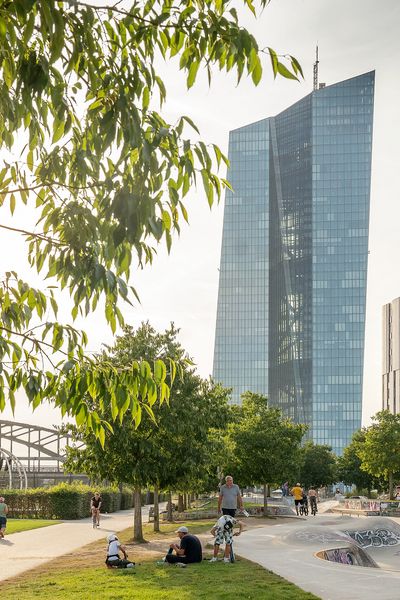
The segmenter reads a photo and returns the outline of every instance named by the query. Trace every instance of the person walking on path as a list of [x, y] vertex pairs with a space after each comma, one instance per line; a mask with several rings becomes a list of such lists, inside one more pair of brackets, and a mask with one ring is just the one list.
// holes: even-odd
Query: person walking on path
[[297, 483], [291, 490], [291, 494], [293, 495], [295, 503], [296, 514], [299, 515], [299, 505], [302, 503], [303, 499], [303, 490], [299, 483]]
[[[180, 540], [180, 545], [175, 544], [171, 544], [168, 553], [165, 558], [165, 562], [172, 564], [183, 565], [200, 562], [202, 561], [202, 548], [200, 540], [197, 536], [189, 534], [188, 528], [184, 526], [180, 526], [176, 532]], [[174, 550], [176, 554], [173, 554]]]
[[[211, 530], [211, 534], [215, 536], [213, 557], [209, 562], [216, 562], [218, 559], [218, 554], [221, 544], [225, 542], [224, 563], [231, 563], [230, 553], [231, 555], [231, 548], [233, 540], [233, 536], [237, 536], [241, 534], [244, 526], [244, 523], [236, 519], [229, 515], [223, 515], [218, 520]], [[235, 525], [239, 526], [239, 531], [234, 533], [233, 530]]]
[[237, 508], [243, 511], [243, 500], [241, 495], [240, 490], [238, 485], [233, 483], [233, 479], [232, 476], [225, 476], [225, 484], [221, 485], [220, 490], [218, 501], [218, 513], [222, 512], [223, 515], [230, 515], [231, 517], [235, 517]]
[[5, 501], [4, 497], [0, 497], [0, 539], [4, 539], [7, 521], [8, 506], [5, 502]]

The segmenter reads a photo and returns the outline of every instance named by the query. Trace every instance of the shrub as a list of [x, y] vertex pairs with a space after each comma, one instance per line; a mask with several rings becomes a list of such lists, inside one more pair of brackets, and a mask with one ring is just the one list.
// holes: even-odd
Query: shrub
[[94, 491], [99, 491], [102, 497], [102, 512], [114, 512], [122, 508], [127, 509], [133, 507], [133, 496], [132, 491], [126, 489], [121, 493], [117, 488], [107, 487], [94, 487], [78, 483], [61, 483], [49, 488], [35, 488], [24, 490], [0, 490], [0, 495], [5, 496], [9, 511], [9, 516], [13, 518], [32, 518], [55, 519], [78, 519], [90, 516], [90, 500], [93, 495]]

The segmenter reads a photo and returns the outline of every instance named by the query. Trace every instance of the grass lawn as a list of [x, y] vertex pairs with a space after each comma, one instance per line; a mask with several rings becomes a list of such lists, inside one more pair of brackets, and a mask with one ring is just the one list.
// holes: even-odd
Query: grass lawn
[[[204, 600], [243, 600], [318, 600], [314, 595], [305, 592], [281, 578], [246, 560], [240, 558], [235, 564], [211, 563], [204, 561], [200, 564], [190, 565], [184, 569], [164, 564], [159, 567], [156, 563], [175, 536], [171, 533], [178, 527], [175, 523], [163, 525], [161, 533], [153, 534], [151, 525], [144, 528], [145, 538], [151, 543], [141, 545], [133, 544], [131, 539], [132, 529], [127, 530], [119, 535], [120, 540], [127, 545], [130, 558], [136, 562], [136, 568], [129, 570], [109, 570], [104, 566], [105, 542], [95, 542], [74, 553], [61, 557], [6, 582], [1, 582], [1, 600], [10, 600], [15, 598], [49, 600]], [[200, 535], [208, 531], [213, 523], [207, 521], [194, 524], [189, 523], [192, 532]], [[206, 550], [206, 557], [211, 557], [211, 550]]]
[[45, 527], [59, 523], [61, 521], [52, 520], [30, 519], [7, 519], [6, 535], [23, 531], [39, 528]]

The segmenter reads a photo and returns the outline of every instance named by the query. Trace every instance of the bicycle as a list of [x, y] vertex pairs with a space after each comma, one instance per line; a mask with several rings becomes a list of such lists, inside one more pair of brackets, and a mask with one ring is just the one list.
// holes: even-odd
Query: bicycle
[[92, 520], [93, 528], [95, 529], [100, 526], [100, 510], [93, 507], [92, 510]]
[[299, 507], [299, 515], [302, 516], [308, 516], [309, 512], [308, 508], [308, 504], [302, 503]]

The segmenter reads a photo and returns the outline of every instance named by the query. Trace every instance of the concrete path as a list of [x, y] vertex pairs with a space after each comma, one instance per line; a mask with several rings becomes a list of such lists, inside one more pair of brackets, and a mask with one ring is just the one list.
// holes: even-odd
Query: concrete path
[[[117, 532], [133, 526], [133, 509], [101, 515], [101, 523], [99, 529], [93, 529], [91, 518], [65, 522], [55, 525], [8, 535], [5, 539], [0, 541], [0, 581], [13, 577], [23, 572], [31, 569], [55, 558], [74, 551], [91, 542], [101, 539], [105, 539], [110, 532]], [[149, 505], [142, 508], [143, 516], [143, 522], [148, 522]]]
[[[270, 526], [250, 530], [235, 539], [235, 549], [236, 553], [263, 566], [323, 600], [400, 600], [400, 554], [398, 558], [398, 571], [337, 564], [317, 558], [314, 553], [324, 547], [323, 541], [327, 542], [329, 535], [334, 536], [341, 518], [336, 515], [319, 514], [315, 517], [308, 517], [304, 519], [293, 519]], [[306, 533], [310, 528], [317, 541], [301, 545], [296, 542], [296, 531], [300, 540], [302, 530]], [[348, 519], [364, 528], [368, 528], [368, 517], [344, 517], [343, 521]], [[318, 536], [314, 535], [318, 525], [321, 529]], [[337, 542], [333, 547], [338, 547]]]

